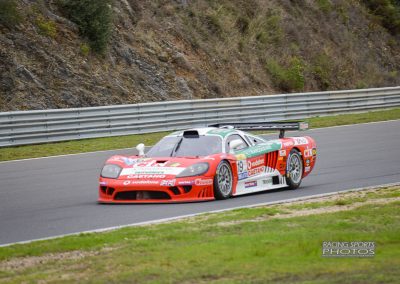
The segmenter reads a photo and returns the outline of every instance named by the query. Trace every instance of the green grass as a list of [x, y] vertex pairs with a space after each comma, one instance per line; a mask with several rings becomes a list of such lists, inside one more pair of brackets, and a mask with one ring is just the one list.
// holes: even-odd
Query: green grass
[[[367, 205], [346, 211], [280, 219], [271, 217], [278, 213], [289, 209], [294, 204], [236, 210], [219, 214], [210, 214], [171, 223], [147, 226], [127, 228], [107, 233], [83, 235], [0, 248], [0, 283], [74, 282], [103, 283], [291, 283], [396, 283], [400, 276], [400, 238], [400, 201], [389, 200], [399, 195], [400, 187], [392, 187], [376, 193], [366, 194], [359, 192], [360, 198], [366, 196], [391, 196], [386, 204]], [[348, 258], [334, 259], [321, 257], [322, 241], [375, 241], [377, 245], [376, 256], [372, 258]], [[60, 257], [56, 260], [45, 258], [59, 253], [80, 250], [82, 257], [74, 258]], [[19, 261], [28, 265], [24, 268], [20, 265], [10, 268], [5, 268], [4, 262]], [[29, 259], [21, 260], [30, 256], [42, 256], [41, 260], [29, 265]], [[221, 225], [221, 222], [249, 219], [253, 221]], [[340, 196], [345, 200], [349, 197], [345, 194]]]
[[[41, 157], [58, 155], [79, 153], [95, 151], [108, 150], [133, 147], [140, 143], [144, 143], [147, 145], [153, 145], [161, 138], [170, 132], [157, 133], [125, 136], [89, 139], [55, 143], [0, 148], [0, 161], [15, 160], [19, 159]], [[391, 120], [396, 119], [400, 119], [400, 108], [395, 109], [356, 114], [351, 114], [323, 117], [316, 117], [304, 120], [309, 122], [311, 128], [317, 128], [342, 125]]]

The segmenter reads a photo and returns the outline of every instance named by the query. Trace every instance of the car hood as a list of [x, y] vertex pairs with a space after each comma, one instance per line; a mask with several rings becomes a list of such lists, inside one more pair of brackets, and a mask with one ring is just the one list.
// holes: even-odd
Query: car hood
[[208, 157], [198, 158], [200, 157], [184, 157], [186, 158], [178, 157], [164, 157], [150, 158], [134, 156], [129, 156], [131, 157], [117, 155], [110, 158], [106, 163], [119, 165], [122, 169], [119, 179], [132, 178], [140, 178], [153, 179], [164, 178], [168, 176], [175, 176], [182, 172], [186, 168], [199, 162], [206, 162], [210, 160], [214, 160], [214, 158]]

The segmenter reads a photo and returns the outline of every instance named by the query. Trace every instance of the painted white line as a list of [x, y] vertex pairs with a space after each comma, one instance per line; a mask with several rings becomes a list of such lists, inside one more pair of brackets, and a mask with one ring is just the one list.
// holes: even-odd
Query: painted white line
[[0, 248], [19, 244], [28, 244], [33, 242], [51, 240], [71, 236], [76, 236], [82, 234], [89, 234], [107, 232], [113, 231], [124, 228], [142, 226], [146, 226], [156, 224], [165, 223], [178, 220], [202, 215], [212, 213], [218, 213], [230, 211], [238, 209], [252, 208], [257, 207], [288, 203], [293, 202], [330, 196], [343, 193], [362, 191], [362, 190], [377, 189], [393, 186], [399, 186], [400, 182], [392, 183], [380, 185], [350, 189], [345, 190], [326, 193], [317, 194], [308, 196], [299, 197], [288, 199], [254, 204], [250, 205], [231, 207], [232, 208], [221, 209], [204, 212], [189, 214], [166, 218], [123, 225], [85, 231], [42, 238], [35, 239], [11, 243], [3, 244], [0, 245]]
[[345, 127], [355, 126], [362, 125], [376, 124], [381, 123], [393, 122], [397, 122], [400, 121], [400, 119], [397, 119], [393, 120], [379, 121], [363, 123], [350, 124], [344, 125], [332, 126], [324, 127], [314, 128], [306, 130], [307, 131], [319, 130], [324, 129], [338, 128]]
[[[78, 153], [70, 154], [60, 155], [41, 157], [23, 159], [15, 160], [4, 161], [0, 161], [0, 164], [6, 163], [19, 162], [33, 160], [45, 159], [56, 158], [72, 156], [93, 154], [114, 151], [131, 150], [135, 150], [134, 146], [131, 148], [124, 148], [105, 150], [89, 152]], [[400, 121], [400, 119], [396, 120], [392, 120], [382, 121], [363, 123], [353, 124], [334, 126], [326, 127], [314, 128], [306, 130], [304, 133], [311, 131], [319, 130], [324, 129], [337, 128], [354, 126], [363, 125], [374, 124], [392, 122]], [[270, 133], [269, 133], [264, 134], [266, 135], [274, 135]], [[151, 146], [145, 146], [150, 148], [153, 146], [149, 145]], [[294, 131], [286, 131], [289, 132], [296, 132]]]
[[[105, 150], [89, 152], [78, 153], [61, 155], [52, 156], [40, 157], [23, 159], [15, 160], [4, 161], [0, 161], [0, 164], [16, 162], [20, 162], [32, 160], [46, 159], [55, 158], [66, 157], [71, 156], [84, 155], [100, 153], [116, 151], [131, 150], [136, 151], [135, 147], [131, 147], [133, 148], [124, 148]], [[153, 146], [146, 146], [146, 148], [150, 148]]]

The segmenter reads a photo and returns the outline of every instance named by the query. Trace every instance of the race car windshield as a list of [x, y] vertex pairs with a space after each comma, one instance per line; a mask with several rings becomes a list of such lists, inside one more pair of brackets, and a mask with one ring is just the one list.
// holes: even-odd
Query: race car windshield
[[222, 141], [220, 137], [214, 136], [199, 136], [195, 138], [179, 137], [165, 137], [156, 144], [146, 155], [148, 157], [166, 157], [173, 156], [177, 157], [194, 156], [206, 156], [223, 152], [222, 151]]

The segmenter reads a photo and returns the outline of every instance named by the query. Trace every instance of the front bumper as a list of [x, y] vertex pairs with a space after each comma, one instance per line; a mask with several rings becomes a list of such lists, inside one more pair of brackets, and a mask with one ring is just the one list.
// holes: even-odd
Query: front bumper
[[100, 178], [99, 193], [98, 203], [163, 203], [186, 202], [201, 201], [214, 200], [213, 185], [212, 178], [208, 177], [197, 177], [192, 179], [158, 180], [121, 180]]

